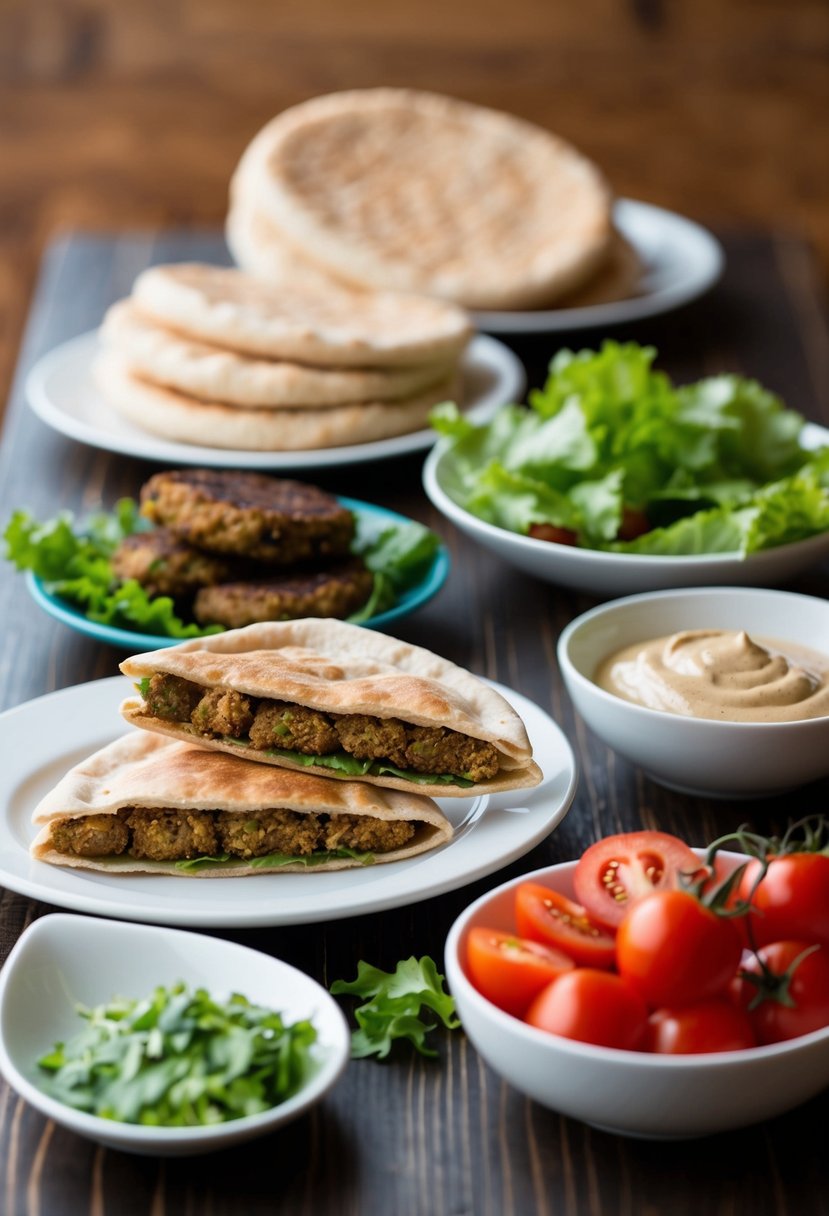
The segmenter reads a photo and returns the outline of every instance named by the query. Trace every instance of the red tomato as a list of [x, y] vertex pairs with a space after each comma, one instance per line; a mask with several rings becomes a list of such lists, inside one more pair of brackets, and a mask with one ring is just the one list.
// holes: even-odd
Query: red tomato
[[519, 1016], [523, 1015], [534, 996], [563, 972], [574, 968], [573, 960], [559, 951], [534, 941], [523, 940], [512, 934], [476, 926], [470, 931], [467, 942], [467, 964], [471, 980], [480, 993], [504, 1011]]
[[617, 936], [617, 963], [620, 974], [631, 982], [652, 1007], [679, 1007], [717, 996], [724, 990], [736, 972], [742, 949], [740, 935], [731, 920], [716, 915], [689, 893], [675, 890], [665, 890], [649, 895], [632, 907], [620, 925]]
[[607, 972], [584, 968], [578, 968], [561, 976], [537, 995], [524, 1018], [527, 1023], [540, 1029], [572, 1039], [602, 1046], [637, 1050], [642, 1042], [647, 1022], [647, 1009], [640, 996], [622, 979]]
[[626, 541], [633, 540], [651, 530], [651, 525], [645, 512], [628, 506], [623, 506], [621, 522], [617, 536], [617, 540]]
[[691, 1054], [739, 1050], [756, 1046], [757, 1040], [748, 1015], [741, 1009], [723, 999], [712, 999], [679, 1009], [661, 1008], [650, 1015], [646, 1036], [646, 1050], [662, 1054]]
[[829, 858], [821, 853], [792, 853], [771, 859], [765, 875], [752, 895], [760, 866], [758, 861], [750, 861], [739, 884], [739, 897], [750, 901], [755, 912], [749, 913], [748, 921], [756, 946], [788, 939], [802, 939], [823, 944], [829, 948]]
[[829, 951], [822, 946], [801, 958], [804, 951], [809, 951], [809, 942], [788, 940], [768, 944], [760, 949], [757, 956], [748, 956], [740, 970], [762, 977], [764, 964], [773, 977], [760, 989], [763, 999], [753, 1009], [749, 1008], [758, 994], [758, 986], [747, 980], [738, 978], [731, 991], [741, 1007], [746, 1008], [759, 1043], [766, 1044], [791, 1039], [829, 1025]]
[[592, 921], [583, 908], [564, 896], [541, 884], [528, 882], [520, 885], [516, 890], [515, 913], [517, 930], [520, 936], [545, 943], [563, 951], [579, 965], [611, 969], [615, 960], [615, 943], [612, 934]]
[[692, 874], [700, 870], [701, 862], [686, 844], [672, 835], [655, 831], [641, 831], [606, 837], [588, 848], [578, 862], [574, 876], [575, 896], [593, 918], [608, 926], [618, 926], [631, 906], [656, 890], [679, 888], [681, 873]]
[[533, 538], [549, 542], [573, 546], [578, 546], [578, 534], [573, 530], [545, 523], [536, 523], [529, 526], [528, 535]]

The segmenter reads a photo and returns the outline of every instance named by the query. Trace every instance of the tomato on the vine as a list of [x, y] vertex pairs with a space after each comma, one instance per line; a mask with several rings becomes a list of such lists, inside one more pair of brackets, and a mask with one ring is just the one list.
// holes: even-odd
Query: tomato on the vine
[[682, 1006], [717, 996], [724, 990], [736, 972], [742, 950], [740, 935], [731, 920], [717, 914], [690, 893], [676, 890], [664, 890], [651, 894], [632, 907], [623, 920], [617, 933], [617, 964], [620, 975], [633, 984], [651, 1006]]
[[691, 849], [677, 837], [657, 831], [646, 830], [606, 837], [587, 849], [577, 864], [574, 874], [574, 887], [576, 898], [593, 918], [608, 926], [618, 927], [629, 908], [655, 890], [680, 889], [682, 874], [689, 878], [700, 870], [702, 864]]
[[743, 1010], [723, 999], [713, 999], [680, 1008], [661, 1008], [654, 1011], [649, 1018], [646, 1036], [646, 1050], [662, 1054], [694, 1054], [738, 1050], [757, 1046], [757, 1040], [749, 1017]]
[[[755, 956], [746, 959], [729, 992], [747, 1012], [758, 1040], [763, 1045], [794, 1038], [829, 1025], [829, 948], [811, 946], [808, 941], [787, 940], [771, 943], [761, 948]], [[741, 978], [747, 972], [754, 980]]]
[[467, 964], [471, 979], [480, 993], [504, 1011], [519, 1016], [523, 1015], [534, 996], [561, 974], [575, 967], [573, 960], [560, 951], [540, 943], [519, 938], [514, 934], [475, 926], [470, 930], [467, 942]]
[[829, 949], [829, 857], [820, 852], [792, 852], [769, 858], [767, 872], [756, 885], [762, 862], [755, 860], [749, 862], [740, 881], [738, 892], [740, 898], [749, 901], [754, 911], [749, 913], [747, 922], [755, 944], [759, 946], [787, 939], [802, 939], [823, 944]]
[[530, 1006], [525, 1018], [527, 1023], [540, 1029], [572, 1039], [601, 1046], [636, 1050], [642, 1042], [647, 1020], [647, 1009], [639, 994], [621, 978], [608, 972], [587, 968], [578, 968], [561, 976], [537, 995]]
[[517, 887], [515, 899], [515, 919], [519, 936], [548, 944], [564, 952], [578, 964], [589, 967], [611, 968], [615, 960], [615, 943], [613, 935], [605, 928], [593, 922], [582, 907], [563, 895], [539, 883], [527, 882]]

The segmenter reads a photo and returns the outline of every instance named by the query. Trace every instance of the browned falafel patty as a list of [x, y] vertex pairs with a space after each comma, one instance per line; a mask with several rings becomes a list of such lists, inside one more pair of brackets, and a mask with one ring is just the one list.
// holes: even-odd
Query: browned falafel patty
[[415, 834], [417, 825], [408, 821], [385, 821], [374, 817], [345, 814], [303, 814], [284, 808], [271, 808], [245, 814], [222, 811], [189, 811], [167, 808], [155, 809], [130, 807], [111, 815], [91, 815], [58, 822], [52, 827], [51, 842], [56, 851], [74, 856], [99, 857], [125, 855], [159, 861], [182, 861], [224, 853], [241, 860], [278, 853], [302, 858], [316, 852], [348, 848], [363, 852], [389, 852], [406, 844]]
[[213, 553], [230, 553], [280, 565], [320, 558], [347, 556], [354, 533], [354, 517], [335, 497], [314, 486], [256, 473], [199, 469], [167, 471], [154, 475], [141, 490], [142, 513], [157, 524], [167, 526], [194, 545]]
[[231, 560], [202, 552], [189, 544], [169, 528], [158, 528], [152, 530], [134, 533], [124, 538], [110, 559], [113, 572], [120, 580], [134, 579], [140, 583], [151, 597], [163, 595], [179, 598], [191, 595], [201, 588], [228, 581], [234, 575], [234, 564]]
[[420, 726], [395, 718], [329, 713], [290, 703], [258, 698], [219, 688], [209, 690], [176, 676], [156, 674], [150, 678], [144, 697], [149, 713], [164, 720], [191, 724], [198, 734], [235, 738], [263, 751], [281, 749], [319, 756], [341, 751], [361, 759], [385, 760], [396, 767], [421, 773], [457, 775], [476, 783], [495, 776], [501, 767], [495, 745], [444, 727]]
[[275, 579], [209, 585], [198, 591], [193, 606], [193, 614], [199, 625], [220, 624], [228, 628], [239, 628], [261, 621], [274, 621], [312, 617], [345, 618], [362, 606], [370, 596], [373, 586], [373, 576], [359, 557], [321, 570], [298, 572]]

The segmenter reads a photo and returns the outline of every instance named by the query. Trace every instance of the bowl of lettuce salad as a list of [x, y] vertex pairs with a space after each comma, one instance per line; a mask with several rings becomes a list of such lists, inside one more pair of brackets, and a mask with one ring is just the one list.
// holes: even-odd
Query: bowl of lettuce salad
[[434, 410], [430, 421], [441, 437], [424, 464], [423, 485], [435, 507], [466, 534], [521, 570], [550, 582], [604, 596], [707, 584], [768, 585], [787, 581], [829, 552], [829, 431], [810, 423], [754, 380], [731, 374], [716, 375], [679, 387], [653, 365], [657, 352], [651, 347], [607, 341], [599, 350], [561, 351], [553, 358], [545, 385], [529, 394], [529, 405], [506, 404], [486, 425], [473, 425], [450, 403]]

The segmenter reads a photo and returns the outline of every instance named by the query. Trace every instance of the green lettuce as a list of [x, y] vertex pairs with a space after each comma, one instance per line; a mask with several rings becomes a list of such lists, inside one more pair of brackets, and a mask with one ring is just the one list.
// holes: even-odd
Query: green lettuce
[[175, 862], [176, 868], [185, 872], [191, 872], [208, 869], [221, 868], [242, 863], [255, 868], [267, 868], [298, 864], [311, 868], [336, 859], [353, 859], [364, 865], [372, 865], [375, 860], [374, 854], [344, 847], [333, 850], [313, 852], [307, 855], [299, 855], [277, 852], [248, 859], [232, 858], [230, 854], [224, 853], [214, 856], [203, 856]]
[[286, 749], [268, 748], [267, 754], [296, 762], [304, 766], [322, 766], [349, 776], [378, 775], [393, 775], [416, 784], [439, 784], [456, 785], [462, 788], [467, 788], [474, 784], [472, 780], [461, 775], [445, 774], [430, 774], [400, 769], [389, 762], [370, 759], [361, 759], [344, 752], [314, 755]]
[[[679, 388], [653, 366], [654, 348], [608, 341], [597, 351], [560, 351], [552, 361], [546, 385], [530, 393], [530, 409], [509, 404], [484, 426], [473, 425], [448, 403], [432, 411], [432, 425], [446, 440], [449, 451], [441, 466], [446, 490], [455, 501], [480, 518], [516, 533], [527, 534], [533, 524], [548, 524], [575, 532], [579, 546], [642, 554], [749, 553], [813, 536], [829, 529], [829, 447], [812, 452], [800, 445], [804, 419], [755, 381], [734, 375], [717, 375]], [[627, 509], [643, 514], [651, 530], [632, 540], [619, 540]]]
[[444, 989], [444, 978], [429, 955], [418, 960], [414, 956], [398, 963], [394, 972], [386, 972], [363, 961], [359, 961], [357, 976], [354, 981], [335, 981], [330, 988], [331, 994], [359, 996], [369, 998], [353, 1011], [359, 1028], [352, 1032], [351, 1058], [362, 1058], [373, 1055], [383, 1059], [388, 1055], [395, 1039], [408, 1039], [421, 1054], [434, 1057], [438, 1053], [425, 1042], [426, 1036], [439, 1025], [437, 1020], [423, 1018], [424, 1011], [431, 1011], [449, 1030], [461, 1026], [455, 1012], [455, 1001]]

